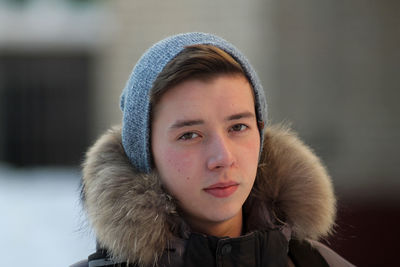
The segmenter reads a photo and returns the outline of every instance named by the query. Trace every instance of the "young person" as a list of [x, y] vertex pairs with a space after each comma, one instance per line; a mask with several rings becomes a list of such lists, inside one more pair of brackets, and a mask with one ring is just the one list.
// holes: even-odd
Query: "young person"
[[100, 138], [87, 154], [83, 169], [82, 202], [97, 238], [97, 252], [75, 266], [351, 266], [350, 263], [316, 240], [331, 233], [335, 215], [335, 200], [329, 176], [317, 157], [288, 129], [274, 126], [266, 127], [266, 103], [263, 89], [255, 72], [247, 60], [234, 46], [217, 36], [201, 33], [188, 33], [169, 37], [152, 46], [137, 63], [121, 96], [123, 119], [122, 127], [115, 127]]

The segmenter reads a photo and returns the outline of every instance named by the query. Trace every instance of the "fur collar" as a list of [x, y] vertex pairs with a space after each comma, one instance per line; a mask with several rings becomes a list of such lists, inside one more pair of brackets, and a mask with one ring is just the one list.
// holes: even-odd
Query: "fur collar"
[[[166, 248], [170, 246], [177, 234], [185, 224], [178, 214], [173, 198], [164, 192], [156, 174], [142, 174], [135, 171], [125, 155], [121, 142], [121, 128], [117, 127], [109, 131], [99, 139], [87, 153], [83, 168], [82, 199], [89, 221], [101, 246], [107, 248], [115, 260], [149, 264], [157, 260]], [[286, 128], [278, 126], [273, 126], [266, 129], [262, 154], [255, 184], [244, 209], [245, 215], [249, 218], [247, 228], [253, 230], [268, 226], [271, 222], [275, 225], [279, 223], [289, 226], [292, 232], [292, 237], [300, 240], [322, 238], [330, 233], [335, 219], [336, 203], [330, 179], [323, 165], [310, 149], [301, 142], [293, 132]], [[270, 215], [264, 213], [267, 209]]]

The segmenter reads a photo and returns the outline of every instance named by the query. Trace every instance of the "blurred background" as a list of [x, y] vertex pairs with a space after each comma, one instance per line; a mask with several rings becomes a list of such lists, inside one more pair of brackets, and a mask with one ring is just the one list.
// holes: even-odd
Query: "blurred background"
[[335, 236], [324, 241], [350, 261], [359, 266], [380, 266], [395, 265], [398, 246], [400, 210], [400, 104], [400, 1], [380, 0], [325, 1], [315, 0], [302, 1], [228, 0], [204, 1], [182, 0], [171, 1], [33, 0], [0, 0], [0, 248], [1, 266], [65, 266], [84, 258], [95, 249], [94, 236], [86, 226], [79, 204], [80, 165], [86, 148], [104, 131], [112, 125], [120, 123], [119, 96], [136, 61], [151, 44], [169, 35], [189, 31], [201, 31], [215, 33], [235, 44], [250, 60], [258, 72], [267, 94], [270, 123], [288, 122], [323, 160], [330, 171], [338, 198], [338, 217]]

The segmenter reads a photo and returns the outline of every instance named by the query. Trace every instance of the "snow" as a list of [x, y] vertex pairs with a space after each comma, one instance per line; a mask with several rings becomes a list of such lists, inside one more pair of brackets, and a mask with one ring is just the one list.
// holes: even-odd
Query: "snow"
[[85, 258], [95, 250], [95, 238], [85, 225], [85, 218], [81, 210], [79, 199], [80, 172], [76, 169], [54, 168], [16, 169], [6, 166], [0, 165], [0, 253], [2, 266], [39, 266], [44, 267], [67, 266]]

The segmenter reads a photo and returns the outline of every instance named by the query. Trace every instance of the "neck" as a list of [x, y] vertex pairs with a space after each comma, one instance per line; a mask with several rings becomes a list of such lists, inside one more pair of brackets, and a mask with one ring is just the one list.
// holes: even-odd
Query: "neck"
[[197, 232], [218, 237], [225, 237], [227, 236], [232, 238], [235, 237], [239, 237], [242, 233], [242, 223], [243, 225], [242, 211], [239, 211], [235, 216], [224, 221], [218, 222], [201, 221], [195, 218], [187, 218], [187, 221], [193, 230]]

